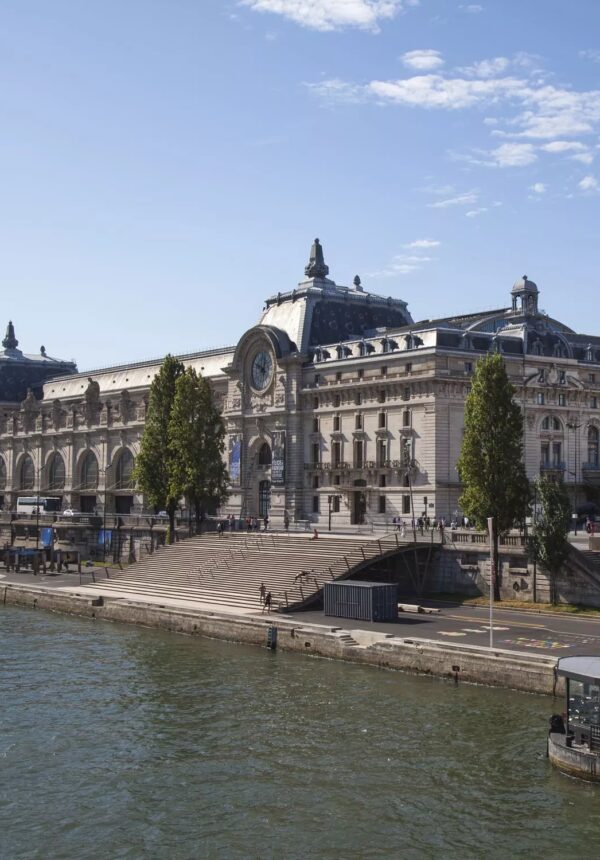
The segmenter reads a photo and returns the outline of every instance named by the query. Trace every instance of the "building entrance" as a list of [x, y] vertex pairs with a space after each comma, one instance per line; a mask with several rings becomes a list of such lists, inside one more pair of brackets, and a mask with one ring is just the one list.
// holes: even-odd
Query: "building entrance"
[[360, 525], [364, 523], [366, 511], [366, 499], [364, 491], [360, 490], [356, 490], [353, 492], [351, 524]]
[[271, 504], [271, 482], [268, 480], [262, 480], [259, 484], [259, 517], [262, 518], [268, 516]]

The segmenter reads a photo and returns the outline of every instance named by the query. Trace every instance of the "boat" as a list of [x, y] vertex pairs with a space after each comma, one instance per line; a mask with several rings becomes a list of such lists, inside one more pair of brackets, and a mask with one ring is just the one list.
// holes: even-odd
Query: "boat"
[[548, 738], [548, 756], [552, 764], [561, 771], [572, 776], [591, 781], [600, 782], [600, 656], [589, 655], [559, 658], [557, 665], [557, 676], [565, 678], [566, 698], [566, 707], [565, 714], [555, 714], [551, 717]]

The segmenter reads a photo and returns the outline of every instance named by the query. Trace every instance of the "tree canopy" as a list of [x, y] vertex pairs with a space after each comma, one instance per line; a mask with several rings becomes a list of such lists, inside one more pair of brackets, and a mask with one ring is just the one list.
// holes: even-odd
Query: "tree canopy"
[[530, 544], [530, 556], [543, 566], [550, 576], [551, 594], [552, 603], [556, 603], [556, 577], [571, 551], [568, 536], [571, 517], [571, 504], [563, 483], [550, 480], [545, 476], [536, 480], [536, 490], [537, 502], [540, 509], [536, 514]]
[[472, 381], [471, 389], [465, 404], [465, 430], [457, 468], [463, 487], [460, 504], [465, 514], [481, 529], [487, 529], [487, 519], [493, 516], [495, 524], [493, 552], [495, 572], [497, 568], [498, 536], [509, 529], [516, 523], [523, 523], [529, 509], [530, 489], [523, 461], [523, 417], [520, 407], [514, 400], [515, 389], [508, 377], [502, 355], [490, 354], [479, 360]]
[[169, 440], [172, 464], [170, 472], [170, 493], [177, 497], [184, 496], [195, 511], [197, 522], [202, 512], [214, 509], [226, 498], [228, 475], [223, 459], [224, 445], [224, 426], [220, 415], [214, 404], [209, 383], [192, 368], [188, 368], [176, 381], [174, 402], [169, 424]]

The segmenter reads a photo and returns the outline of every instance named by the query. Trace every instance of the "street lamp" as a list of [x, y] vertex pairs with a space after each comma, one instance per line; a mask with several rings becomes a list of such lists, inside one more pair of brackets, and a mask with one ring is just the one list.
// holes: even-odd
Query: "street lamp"
[[332, 528], [332, 504], [335, 499], [339, 499], [339, 495], [328, 495], [327, 499], [328, 501], [328, 531], [331, 532]]
[[108, 472], [111, 467], [109, 462], [104, 469], [104, 494], [103, 517], [103, 563], [106, 564], [106, 525], [107, 503], [107, 497], [108, 489], [107, 482]]
[[573, 419], [566, 423], [567, 428], [574, 431], [574, 443], [575, 465], [575, 469], [574, 473], [568, 473], [574, 476], [574, 507], [575, 511], [574, 530], [574, 535], [577, 536], [577, 490], [578, 468], [578, 436], [577, 431], [581, 428], [582, 424], [578, 423]]

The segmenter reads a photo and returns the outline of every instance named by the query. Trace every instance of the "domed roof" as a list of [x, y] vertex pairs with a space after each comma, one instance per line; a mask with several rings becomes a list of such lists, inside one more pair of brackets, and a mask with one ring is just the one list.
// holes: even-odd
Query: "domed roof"
[[520, 277], [514, 284], [512, 288], [512, 293], [519, 293], [523, 292], [538, 293], [539, 291], [537, 285], [532, 281], [528, 279], [527, 275], [523, 275], [521, 279]]

